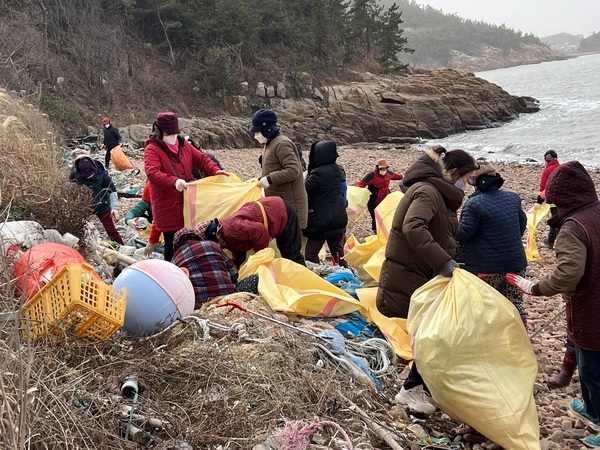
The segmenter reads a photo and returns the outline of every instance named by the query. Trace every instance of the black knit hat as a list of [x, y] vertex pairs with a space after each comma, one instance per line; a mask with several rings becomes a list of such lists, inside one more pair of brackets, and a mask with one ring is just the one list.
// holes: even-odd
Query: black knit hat
[[265, 137], [270, 138], [277, 134], [278, 131], [279, 133], [279, 129], [276, 125], [277, 121], [277, 115], [273, 110], [269, 109], [259, 109], [254, 115], [252, 119], [252, 124], [248, 130], [252, 133], [261, 132]]

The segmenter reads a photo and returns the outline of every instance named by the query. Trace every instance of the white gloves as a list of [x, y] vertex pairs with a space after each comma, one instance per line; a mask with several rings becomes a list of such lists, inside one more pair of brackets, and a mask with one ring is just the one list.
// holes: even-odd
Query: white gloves
[[157, 245], [156, 243], [148, 243], [144, 249], [144, 257], [149, 258], [152, 254], [154, 250]]
[[214, 174], [217, 175], [229, 176], [229, 173], [223, 170], [219, 170]]
[[258, 182], [258, 186], [262, 188], [267, 188], [271, 185], [270, 184], [266, 176], [261, 178], [260, 179]]
[[112, 210], [117, 210], [118, 208], [118, 194], [116, 191], [110, 193], [109, 196], [110, 205]]
[[507, 281], [511, 284], [516, 287], [523, 292], [527, 294], [532, 295], [532, 289], [535, 283], [524, 278], [516, 274], [512, 273], [508, 273], [506, 276]]
[[187, 183], [185, 180], [181, 179], [177, 179], [174, 185], [174, 186], [178, 191], [183, 192], [183, 190], [187, 189]]
[[116, 210], [111, 210], [110, 215], [113, 222], [114, 223], [116, 224], [119, 220], [120, 217], [118, 211]]

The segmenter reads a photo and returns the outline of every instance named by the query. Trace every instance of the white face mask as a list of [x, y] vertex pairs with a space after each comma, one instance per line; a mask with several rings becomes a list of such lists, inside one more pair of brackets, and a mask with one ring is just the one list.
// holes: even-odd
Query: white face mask
[[175, 143], [177, 140], [177, 135], [165, 135], [167, 136], [163, 136], [163, 140], [166, 144], [171, 145], [175, 144]]
[[105, 124], [104, 126], [105, 128], [109, 128], [110, 126], [110, 124]]
[[467, 187], [467, 185], [462, 177], [455, 182], [455, 187], [462, 190], [462, 191], [466, 191]]
[[381, 175], [385, 175], [388, 171], [388, 169], [380, 169], [379, 172]]
[[261, 132], [255, 132], [254, 136], [255, 140], [261, 144], [266, 144], [268, 140], [267, 138], [263, 136]]

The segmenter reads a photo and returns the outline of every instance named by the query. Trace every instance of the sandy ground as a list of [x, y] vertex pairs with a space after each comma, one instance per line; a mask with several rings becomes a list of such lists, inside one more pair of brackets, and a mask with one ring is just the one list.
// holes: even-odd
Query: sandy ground
[[[568, 415], [568, 403], [571, 398], [581, 396], [577, 373], [572, 384], [566, 388], [552, 391], [547, 388], [546, 381], [560, 366], [562, 360], [565, 337], [565, 316], [552, 320], [564, 308], [560, 296], [547, 298], [525, 296], [525, 306], [529, 315], [529, 333], [532, 338], [532, 344], [538, 360], [539, 369], [535, 386], [535, 395], [539, 416], [544, 449], [581, 449], [586, 448], [579, 440], [590, 432], [581, 421]], [[338, 149], [340, 156], [337, 162], [345, 168], [349, 185], [355, 185], [362, 176], [374, 167], [378, 158], [385, 158], [390, 162], [392, 170], [402, 172], [422, 154], [422, 150], [396, 148], [375, 144], [355, 146], [344, 146]], [[515, 191], [521, 195], [525, 211], [533, 205], [538, 193], [539, 178], [543, 169], [542, 163], [508, 163], [494, 162], [493, 164], [506, 180], [503, 189]], [[212, 151], [222, 164], [225, 169], [236, 174], [245, 180], [261, 175], [258, 160], [261, 151], [258, 147], [249, 149], [225, 149]], [[539, 250], [543, 260], [531, 262], [528, 270], [534, 280], [550, 272], [556, 263], [554, 252], [541, 245], [542, 239], [547, 236], [548, 228], [544, 220], [538, 228]], [[370, 219], [367, 217], [353, 227], [352, 232], [361, 240], [370, 233]], [[597, 186], [600, 186], [600, 170], [593, 170], [591, 174]], [[134, 199], [123, 199], [121, 207], [122, 210], [135, 203]], [[133, 164], [142, 169], [140, 176], [143, 178], [143, 162], [136, 157]], [[308, 161], [308, 149], [304, 150], [304, 157]], [[399, 189], [394, 181], [392, 185], [393, 190]]]

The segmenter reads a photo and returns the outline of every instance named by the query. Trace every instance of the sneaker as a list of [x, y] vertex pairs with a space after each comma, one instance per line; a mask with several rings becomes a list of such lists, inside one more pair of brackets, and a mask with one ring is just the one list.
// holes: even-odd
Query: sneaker
[[600, 431], [600, 422], [589, 415], [586, 410], [584, 402], [578, 399], [572, 399], [569, 404], [569, 408], [572, 413], [577, 417], [581, 419], [588, 424], [596, 431]]
[[431, 415], [435, 413], [436, 408], [432, 403], [433, 399], [431, 397], [423, 388], [424, 387], [420, 385], [408, 390], [402, 387], [400, 392], [395, 397], [395, 401], [400, 404], [406, 405], [411, 410], [422, 414]]
[[581, 441], [587, 446], [593, 448], [600, 448], [600, 435], [596, 436], [590, 436], [586, 437]]

